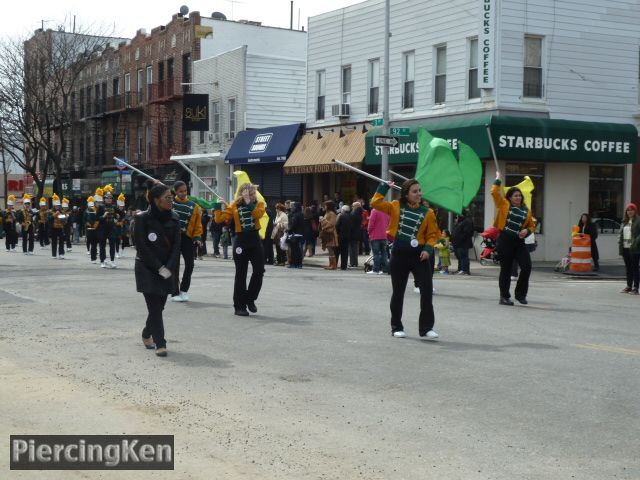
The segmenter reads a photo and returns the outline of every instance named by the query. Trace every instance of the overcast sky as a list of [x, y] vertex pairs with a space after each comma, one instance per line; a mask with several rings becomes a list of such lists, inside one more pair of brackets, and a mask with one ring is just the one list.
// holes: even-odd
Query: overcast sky
[[[202, 16], [210, 16], [213, 11], [219, 11], [225, 14], [228, 19], [261, 21], [264, 25], [288, 28], [290, 23], [290, 0], [215, 0], [211, 1], [193, 0], [110, 0], [104, 1], [82, 0], [26, 0], [19, 11], [8, 11], [9, 3], [3, 3], [5, 13], [0, 16], [0, 35], [25, 37], [41, 26], [44, 19], [45, 28], [55, 29], [60, 25], [66, 25], [66, 30], [70, 32], [74, 14], [78, 25], [83, 25], [85, 31], [91, 27], [116, 36], [130, 38], [134, 36], [137, 29], [144, 28], [148, 31], [155, 27], [169, 22], [173, 14], [178, 12], [181, 5], [187, 5], [191, 11], [199, 11]], [[293, 25], [307, 28], [307, 17], [316, 15], [358, 3], [363, 0], [294, 0]]]

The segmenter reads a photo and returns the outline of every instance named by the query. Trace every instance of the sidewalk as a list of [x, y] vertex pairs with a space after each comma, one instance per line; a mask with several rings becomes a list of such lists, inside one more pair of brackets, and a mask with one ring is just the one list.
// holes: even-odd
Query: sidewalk
[[[624, 265], [621, 260], [608, 260], [600, 262], [600, 271], [591, 273], [587, 275], [556, 272], [555, 269], [557, 262], [533, 262], [533, 271], [562, 276], [568, 279], [599, 280], [623, 280], [626, 278]], [[313, 257], [304, 257], [303, 262], [303, 268], [307, 267], [314, 268], [322, 268], [329, 265], [327, 252], [323, 252], [317, 248], [316, 253]], [[493, 277], [498, 275], [499, 265], [493, 265], [483, 266], [478, 261], [471, 259], [470, 268], [472, 275], [487, 276]], [[368, 256], [362, 255], [358, 257], [358, 268], [349, 269], [349, 271], [363, 271], [365, 262]], [[457, 265], [457, 261], [454, 256], [450, 270], [455, 271]]]

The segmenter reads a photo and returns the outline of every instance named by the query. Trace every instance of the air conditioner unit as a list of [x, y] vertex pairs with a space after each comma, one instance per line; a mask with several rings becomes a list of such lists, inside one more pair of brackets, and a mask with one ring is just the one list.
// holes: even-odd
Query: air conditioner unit
[[235, 132], [229, 132], [225, 133], [225, 139], [233, 139], [235, 136]]
[[348, 117], [350, 116], [350, 104], [346, 103], [342, 103], [344, 104], [340, 104], [332, 105], [332, 116], [339, 117], [339, 118]]
[[208, 141], [214, 143], [218, 143], [219, 141], [219, 133], [210, 133], [212, 132], [208, 133]]

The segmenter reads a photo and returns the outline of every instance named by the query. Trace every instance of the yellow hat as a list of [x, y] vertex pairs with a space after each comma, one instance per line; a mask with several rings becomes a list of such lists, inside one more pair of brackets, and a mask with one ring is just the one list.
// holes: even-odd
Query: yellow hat
[[113, 186], [110, 184], [108, 184], [103, 187], [105, 197], [108, 196], [112, 196], [113, 194]]
[[45, 197], [41, 197], [39, 203], [40, 206], [46, 206], [47, 204], [47, 199]]
[[13, 206], [15, 202], [16, 198], [15, 195], [9, 195], [7, 201], [7, 205], [9, 206]]
[[60, 199], [58, 195], [54, 193], [52, 197], [52, 202], [54, 206], [59, 206], [60, 204]]
[[23, 203], [31, 203], [31, 200], [32, 196], [26, 193], [23, 194], [23, 200], [22, 198]]
[[123, 194], [125, 193], [120, 193], [120, 194], [117, 199], [117, 200], [121, 201], [125, 201], [126, 199], [125, 195]]
[[90, 206], [93, 206], [95, 203], [95, 198], [93, 196], [89, 196], [87, 200], [87, 204]]
[[94, 202], [95, 201], [99, 201], [100, 203], [103, 199], [104, 192], [102, 188], [100, 187], [98, 187], [95, 192]]
[[69, 199], [68, 199], [65, 197], [63, 197], [62, 202], [62, 206], [64, 206], [68, 207], [69, 203]]

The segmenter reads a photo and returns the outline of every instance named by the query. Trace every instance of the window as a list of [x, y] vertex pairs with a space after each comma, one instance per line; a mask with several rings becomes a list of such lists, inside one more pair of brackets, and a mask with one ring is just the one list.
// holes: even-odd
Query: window
[[368, 71], [368, 113], [369, 115], [378, 113], [379, 95], [379, 79], [380, 63], [379, 59], [369, 60]]
[[141, 160], [142, 159], [142, 155], [144, 151], [144, 146], [143, 129], [140, 125], [137, 128], [137, 160]]
[[445, 103], [446, 97], [446, 46], [436, 47], [436, 52], [435, 79], [434, 84], [435, 86], [434, 103], [439, 104]]
[[220, 105], [218, 101], [216, 101], [211, 103], [211, 122], [212, 120], [211, 130], [213, 133], [213, 142], [219, 142], [220, 126]]
[[130, 73], [126, 73], [124, 77], [124, 82], [125, 92], [130, 92], [131, 90], [131, 77]]
[[468, 99], [473, 99], [480, 98], [481, 94], [478, 85], [478, 38], [469, 39], [469, 57], [468, 80]]
[[138, 102], [142, 102], [144, 99], [144, 73], [142, 69], [137, 70], [137, 84], [138, 98]]
[[403, 68], [402, 72], [403, 76], [402, 107], [404, 109], [409, 109], [414, 107], [414, 88], [415, 66], [415, 52], [407, 52], [403, 54]]
[[342, 104], [351, 104], [351, 66], [342, 66]]
[[544, 198], [544, 175], [545, 169], [544, 164], [524, 163], [507, 163], [506, 168], [506, 172], [504, 185], [511, 186], [516, 185], [524, 180], [524, 176], [529, 176], [533, 182], [535, 186], [532, 196], [532, 205], [527, 205], [531, 210], [533, 215], [537, 220], [537, 225], [536, 233], [542, 233], [543, 220], [544, 210], [543, 212]]
[[146, 72], [147, 88], [147, 98], [151, 99], [151, 95], [153, 80], [153, 71], [152, 66], [147, 66]]
[[113, 79], [113, 87], [112, 94], [114, 95], [118, 95], [121, 93], [120, 90], [120, 85], [119, 78], [117, 77]]
[[523, 96], [531, 98], [542, 98], [543, 94], [542, 73], [542, 38], [539, 37], [525, 36], [524, 43], [524, 73]]
[[79, 114], [79, 118], [83, 118], [85, 117], [84, 110], [85, 112], [84, 93], [85, 92], [84, 88], [80, 88], [79, 91], [79, 107], [80, 105]]
[[229, 138], [234, 138], [236, 131], [236, 99], [229, 99], [228, 102], [229, 127]]
[[199, 144], [204, 144], [205, 140], [205, 131], [200, 131], [198, 132], [199, 136]]
[[151, 156], [151, 152], [152, 134], [152, 130], [150, 126], [147, 126], [146, 131], [146, 157], [148, 160]]
[[87, 116], [91, 116], [92, 112], [91, 105], [91, 101], [92, 89], [89, 85], [89, 87], [86, 87], [86, 114]]
[[[183, 83], [187, 83], [187, 84], [191, 83], [191, 54], [187, 53], [182, 56], [182, 79]], [[191, 92], [191, 85], [183, 85], [183, 93], [187, 93]]]
[[625, 170], [625, 166], [601, 166], [591, 165], [589, 169], [589, 203], [588, 212], [592, 217], [602, 233], [618, 233], [619, 224], [622, 220], [624, 207], [623, 198]]
[[317, 99], [316, 104], [316, 120], [324, 120], [325, 116], [325, 99], [326, 77], [326, 71], [322, 70], [317, 72], [316, 73], [316, 95]]

